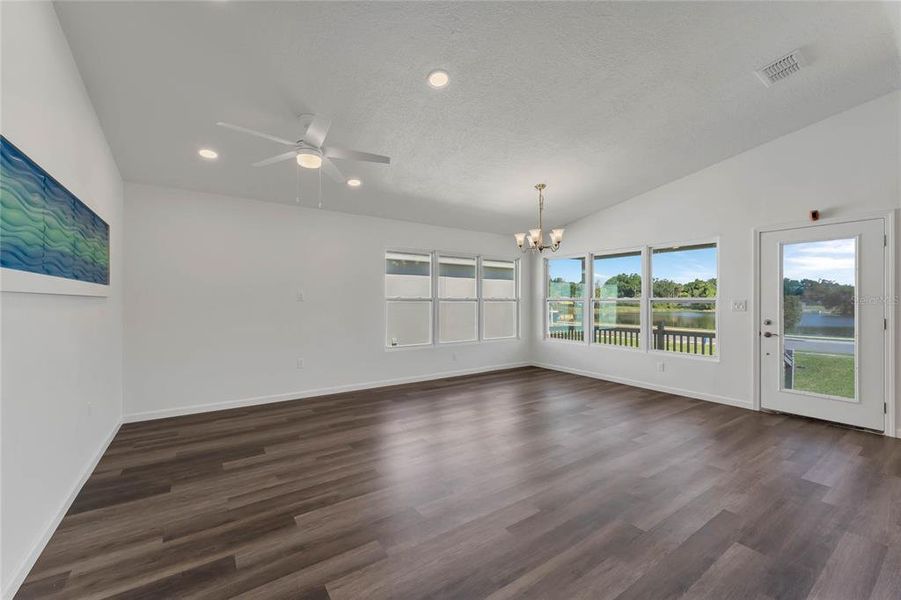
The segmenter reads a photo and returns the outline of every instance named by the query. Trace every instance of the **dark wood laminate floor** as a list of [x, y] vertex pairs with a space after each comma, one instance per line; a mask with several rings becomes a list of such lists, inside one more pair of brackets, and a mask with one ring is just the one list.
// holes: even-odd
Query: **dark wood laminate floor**
[[450, 598], [502, 598], [621, 599], [688, 598], [778, 600], [795, 598], [894, 599], [901, 597], [901, 442], [798, 418], [763, 414], [535, 368], [528, 368], [123, 426], [19, 592], [18, 598]]

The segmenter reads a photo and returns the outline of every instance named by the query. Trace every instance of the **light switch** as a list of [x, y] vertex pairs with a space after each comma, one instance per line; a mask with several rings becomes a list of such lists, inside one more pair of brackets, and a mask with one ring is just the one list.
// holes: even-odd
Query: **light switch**
[[296, 293], [296, 301], [299, 302], [304, 302], [305, 298], [303, 289], [298, 289]]
[[747, 312], [747, 300], [742, 299], [740, 300], [733, 300], [731, 306], [733, 312]]

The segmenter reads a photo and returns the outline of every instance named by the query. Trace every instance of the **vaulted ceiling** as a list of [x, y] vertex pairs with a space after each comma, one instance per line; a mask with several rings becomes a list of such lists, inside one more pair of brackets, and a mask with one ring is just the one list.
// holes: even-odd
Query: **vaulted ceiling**
[[[216, 121], [229, 121], [296, 140], [303, 131], [302, 113], [324, 113], [333, 119], [329, 142], [393, 157], [391, 166], [339, 163], [344, 173], [361, 177], [364, 186], [355, 190], [322, 178], [323, 208], [497, 232], [520, 231], [533, 223], [537, 209], [533, 183], [548, 182], [546, 223], [563, 224], [673, 180], [901, 86], [898, 34], [899, 4], [762, 2], [616, 3], [74, 2], [55, 6], [124, 180], [289, 203], [316, 206], [320, 182], [316, 171], [298, 170], [292, 161], [257, 169], [249, 164], [284, 150], [278, 145], [218, 128]], [[800, 73], [770, 88], [763, 87], [753, 70], [797, 47], [810, 61]], [[426, 86], [425, 75], [439, 66], [451, 74], [450, 86], [440, 91]], [[199, 147], [213, 147], [221, 156], [214, 162], [197, 157]]]

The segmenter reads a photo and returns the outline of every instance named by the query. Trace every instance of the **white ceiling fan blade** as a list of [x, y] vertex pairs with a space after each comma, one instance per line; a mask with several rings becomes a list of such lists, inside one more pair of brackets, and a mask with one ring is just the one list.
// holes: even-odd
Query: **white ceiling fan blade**
[[390, 164], [390, 158], [386, 156], [370, 153], [357, 151], [334, 146], [329, 146], [322, 149], [324, 156], [329, 158], [333, 158], [386, 164]]
[[333, 161], [325, 158], [322, 163], [321, 167], [329, 177], [339, 183], [346, 183], [346, 178], [338, 168]]
[[272, 141], [282, 144], [292, 146], [296, 146], [296, 143], [289, 140], [254, 130], [240, 126], [224, 122], [217, 122], [217, 125], [225, 128], [244, 133]]
[[317, 148], [321, 147], [324, 140], [330, 127], [331, 123], [330, 119], [321, 115], [314, 115], [314, 116], [303, 137], [303, 141]]
[[251, 166], [260, 167], [269, 165], [291, 159], [296, 157], [297, 153], [295, 150], [292, 150], [255, 163]]

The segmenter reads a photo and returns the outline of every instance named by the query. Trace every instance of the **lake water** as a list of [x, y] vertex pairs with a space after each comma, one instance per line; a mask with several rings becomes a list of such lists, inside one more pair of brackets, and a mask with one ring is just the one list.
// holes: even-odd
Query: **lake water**
[[[675, 311], [654, 311], [652, 321], [655, 326], [661, 323], [667, 328], [706, 329], [715, 330], [715, 313], [710, 311], [677, 310]], [[640, 321], [640, 312], [633, 310], [619, 310], [614, 320], [620, 326], [639, 325]], [[596, 312], [595, 317], [595, 322], [602, 322], [612, 325], [614, 321], [613, 316], [609, 311], [605, 310], [603, 319], [599, 319]]]
[[690, 329], [713, 330], [716, 328], [715, 317], [715, 313], [711, 311], [677, 310], [679, 311], [654, 311], [652, 320], [654, 327], [662, 323], [665, 328], [681, 328]]
[[854, 337], [854, 316], [845, 316], [811, 311], [809, 312], [803, 312], [800, 322], [791, 330], [787, 332], [799, 335], [804, 335], [834, 337]]
[[[854, 337], [854, 316], [843, 316], [811, 311], [802, 313], [802, 317], [798, 325], [786, 333], [792, 334], [831, 337]], [[714, 312], [708, 311], [686, 310], [677, 310], [673, 311], [654, 311], [652, 322], [654, 326], [661, 323], [667, 328], [704, 329], [713, 331], [716, 327]], [[615, 317], [610, 310], [605, 309], [603, 319], [595, 313], [595, 322], [612, 325], [615, 323], [622, 326], [639, 325], [640, 319], [640, 313], [632, 308], [618, 310]]]

